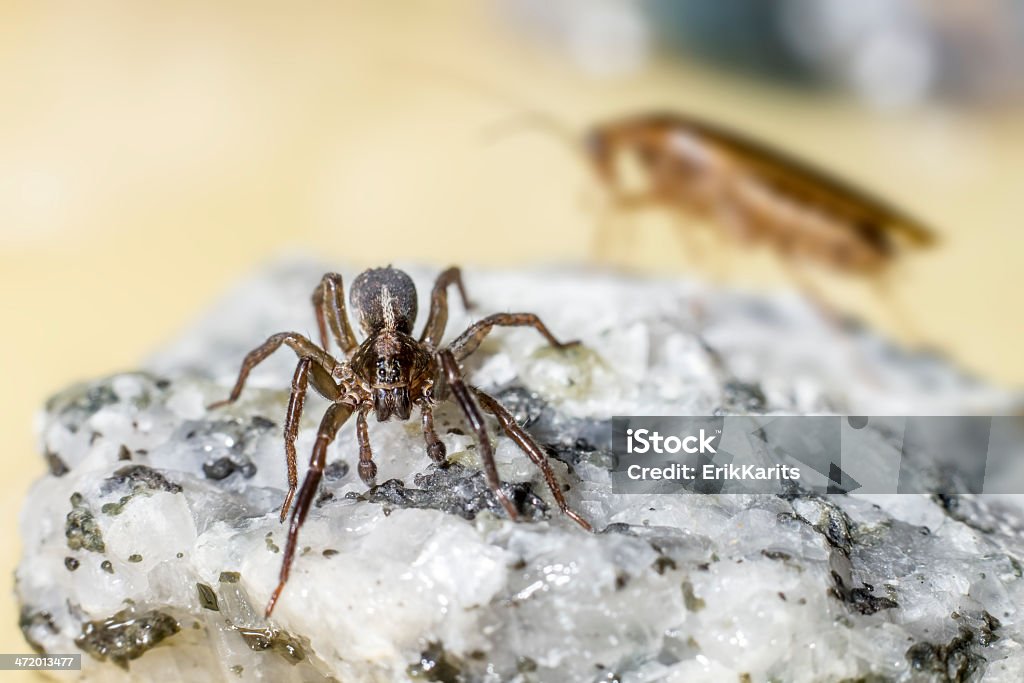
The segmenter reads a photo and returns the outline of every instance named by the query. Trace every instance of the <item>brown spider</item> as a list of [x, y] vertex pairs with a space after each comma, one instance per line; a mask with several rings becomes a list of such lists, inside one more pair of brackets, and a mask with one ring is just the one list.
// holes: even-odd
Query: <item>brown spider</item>
[[[592, 526], [568, 506], [547, 459], [546, 453], [495, 398], [465, 383], [458, 363], [474, 352], [494, 326], [533, 326], [556, 348], [565, 348], [579, 342], [560, 343], [534, 313], [496, 313], [476, 322], [450, 344], [439, 348], [448, 317], [447, 289], [454, 283], [466, 308], [470, 308], [458, 267], [449, 268], [438, 276], [433, 289], [429, 315], [419, 340], [411, 335], [417, 312], [417, 293], [412, 279], [402, 271], [389, 267], [363, 271], [353, 282], [349, 298], [366, 338], [358, 343], [347, 318], [341, 275], [326, 274], [312, 295], [321, 341], [320, 347], [298, 332], [277, 333], [246, 356], [229, 398], [210, 405], [210, 410], [237, 401], [251, 370], [285, 343], [300, 357], [294, 374], [284, 428], [289, 487], [279, 515], [283, 523], [298, 486], [295, 441], [308, 385], [332, 402], [322, 418], [307, 473], [296, 498], [278, 582], [264, 613], [269, 617], [288, 578], [299, 533], [322, 476], [328, 447], [347, 418], [356, 413], [356, 432], [359, 445], [359, 474], [366, 486], [373, 486], [377, 470], [368, 438], [367, 413], [374, 410], [378, 421], [409, 420], [413, 407], [419, 407], [428, 456], [441, 466], [446, 462], [446, 451], [434, 428], [432, 408], [451, 393], [475, 432], [488, 485], [513, 521], [518, 518], [517, 511], [501, 487], [481, 408], [495, 417], [503, 429], [543, 472], [545, 480], [562, 512], [590, 532]], [[328, 328], [346, 358], [340, 362], [328, 352]]]

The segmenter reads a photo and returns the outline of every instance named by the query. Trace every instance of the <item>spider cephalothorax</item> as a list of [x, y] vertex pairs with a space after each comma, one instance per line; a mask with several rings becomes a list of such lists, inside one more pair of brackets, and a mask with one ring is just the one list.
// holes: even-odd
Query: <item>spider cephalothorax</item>
[[[321, 340], [320, 346], [296, 332], [277, 333], [247, 355], [228, 399], [211, 405], [211, 409], [238, 399], [250, 371], [284, 343], [300, 356], [293, 378], [284, 431], [289, 488], [280, 513], [283, 522], [295, 497], [279, 582], [265, 610], [269, 616], [288, 578], [299, 532], [322, 477], [328, 447], [343, 424], [355, 413], [360, 459], [357, 472], [367, 485], [374, 485], [377, 469], [372, 458], [366, 415], [372, 410], [378, 421], [407, 420], [418, 407], [428, 455], [439, 464], [445, 463], [445, 447], [434, 429], [432, 408], [439, 401], [451, 398], [459, 405], [476, 434], [487, 483], [511, 519], [519, 517], [514, 506], [502, 489], [481, 409], [497, 419], [502, 428], [537, 465], [561, 510], [588, 531], [591, 526], [568, 506], [547, 459], [546, 453], [495, 398], [464, 382], [459, 365], [495, 326], [533, 326], [556, 348], [571, 345], [559, 342], [535, 315], [528, 313], [494, 314], [473, 324], [450, 344], [440, 346], [447, 320], [447, 288], [455, 284], [465, 305], [469, 307], [458, 268], [448, 268], [435, 281], [428, 318], [419, 339], [412, 335], [417, 313], [417, 293], [411, 277], [399, 270], [388, 267], [363, 271], [352, 284], [350, 302], [365, 338], [360, 344], [351, 329], [345, 307], [342, 279], [338, 274], [326, 274], [312, 296]], [[308, 386], [332, 402], [323, 416], [306, 476], [295, 498], [298, 482], [295, 442]], [[341, 349], [344, 360], [338, 360], [327, 351], [329, 334]]]

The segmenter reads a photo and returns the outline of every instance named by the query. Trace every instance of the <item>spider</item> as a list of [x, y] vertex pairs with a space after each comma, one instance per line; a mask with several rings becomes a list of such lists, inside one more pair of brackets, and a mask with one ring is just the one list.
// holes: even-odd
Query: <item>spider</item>
[[[531, 313], [496, 313], [474, 323], [446, 347], [440, 344], [448, 318], [448, 287], [455, 284], [465, 308], [470, 308], [458, 267], [447, 268], [435, 280], [428, 317], [419, 339], [411, 336], [418, 309], [415, 284], [406, 273], [390, 266], [363, 271], [352, 283], [350, 301], [366, 339], [359, 343], [349, 324], [341, 275], [326, 273], [312, 295], [321, 345], [296, 332], [276, 333], [246, 355], [229, 398], [209, 405], [211, 410], [238, 400], [250, 371], [284, 344], [298, 355], [283, 431], [289, 485], [279, 516], [283, 523], [295, 498], [278, 584], [264, 610], [268, 619], [289, 577], [299, 533], [322, 477], [327, 449], [344, 423], [355, 413], [359, 453], [358, 474], [367, 487], [373, 487], [377, 473], [368, 436], [367, 415], [372, 411], [380, 423], [395, 418], [406, 421], [418, 407], [428, 456], [441, 467], [446, 463], [446, 448], [434, 429], [433, 407], [444, 400], [452, 397], [464, 413], [475, 434], [487, 483], [511, 520], [518, 520], [517, 510], [502, 489], [481, 408], [496, 419], [504, 431], [540, 469], [561, 511], [589, 532], [591, 524], [569, 507], [544, 451], [495, 398], [464, 381], [459, 362], [471, 355], [495, 326], [533, 326], [554, 347], [564, 349], [580, 342], [559, 342], [537, 316]], [[332, 402], [321, 420], [306, 476], [298, 489], [295, 443], [308, 386]], [[328, 331], [345, 358], [340, 361], [329, 353]]]

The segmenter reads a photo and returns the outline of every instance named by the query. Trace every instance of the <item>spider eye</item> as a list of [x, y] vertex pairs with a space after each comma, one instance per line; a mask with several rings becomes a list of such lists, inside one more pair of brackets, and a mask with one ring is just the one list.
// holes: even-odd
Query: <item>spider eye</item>
[[399, 380], [401, 372], [400, 364], [397, 359], [384, 357], [385, 358], [378, 358], [375, 365], [377, 381], [385, 383], [393, 383]]

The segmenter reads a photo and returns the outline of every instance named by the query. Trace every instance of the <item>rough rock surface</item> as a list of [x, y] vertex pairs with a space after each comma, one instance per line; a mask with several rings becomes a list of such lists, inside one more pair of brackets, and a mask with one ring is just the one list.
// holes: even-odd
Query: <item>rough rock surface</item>
[[[467, 273], [467, 287], [480, 308], [468, 315], [453, 303], [449, 339], [475, 315], [504, 310], [535, 310], [559, 336], [582, 338], [584, 347], [555, 353], [531, 330], [496, 331], [466, 365], [474, 382], [493, 391], [551, 452], [572, 503], [600, 532], [588, 535], [556, 511], [537, 471], [506, 437], [495, 437], [500, 471], [529, 522], [508, 523], [483, 484], [472, 440], [455, 409], [439, 410], [438, 427], [454, 465], [439, 471], [426, 457], [417, 423], [370, 423], [381, 485], [368, 492], [350, 467], [358, 456], [351, 421], [332, 447], [327, 477], [302, 533], [293, 576], [269, 624], [260, 615], [277, 577], [286, 530], [277, 520], [286, 477], [280, 432], [295, 358], [284, 349], [257, 370], [239, 404], [211, 413], [203, 405], [225, 395], [244, 353], [274, 331], [315, 329], [308, 298], [323, 266], [295, 263], [278, 266], [242, 286], [143, 369], [74, 386], [50, 400], [40, 421], [40, 446], [52, 472], [34, 485], [20, 520], [26, 552], [16, 575], [24, 635], [36, 649], [53, 653], [81, 651], [87, 680], [296, 681], [781, 681], [1021, 681], [1023, 673], [1024, 515], [1013, 498], [917, 496], [779, 496], [613, 495], [609, 487], [609, 416], [616, 414], [810, 413], [933, 414], [1004, 411], [1011, 397], [964, 377], [939, 359], [900, 352], [867, 333], [832, 327], [796, 297], [759, 298], [679, 281], [635, 280], [588, 272]], [[309, 400], [298, 442], [302, 466], [325, 403]], [[413, 268], [424, 312], [433, 270]]]

